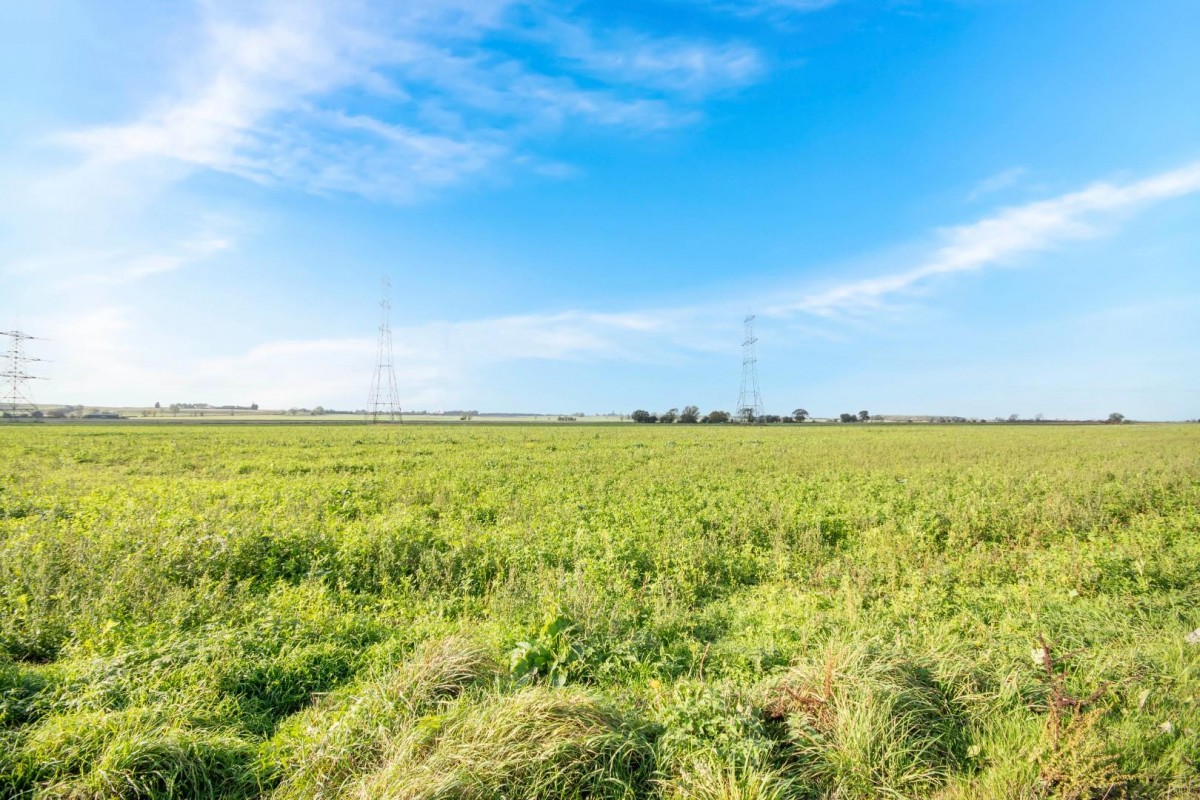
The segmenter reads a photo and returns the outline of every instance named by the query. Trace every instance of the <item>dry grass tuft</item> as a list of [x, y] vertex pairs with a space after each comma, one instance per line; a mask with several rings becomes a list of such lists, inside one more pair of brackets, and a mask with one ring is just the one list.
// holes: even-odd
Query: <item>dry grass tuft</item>
[[373, 800], [454, 798], [458, 800], [489, 800], [502, 797], [543, 798], [631, 798], [645, 795], [653, 765], [653, 751], [637, 726], [613, 709], [580, 690], [538, 687], [479, 703], [459, 704], [442, 717], [427, 718], [399, 738], [384, 767], [361, 785], [356, 796]]
[[751, 765], [733, 765], [720, 763], [711, 759], [700, 758], [695, 760], [663, 786], [663, 796], [671, 800], [784, 800], [797, 796], [796, 787], [793, 781], [766, 767]]
[[785, 724], [796, 780], [840, 798], [865, 798], [922, 795], [939, 788], [963, 761], [966, 745], [962, 713], [952, 696], [941, 687], [928, 670], [899, 653], [868, 645], [830, 646], [820, 660], [799, 664], [769, 685], [764, 709], [767, 716]]
[[463, 637], [451, 637], [426, 644], [410, 659], [380, 678], [356, 684], [291, 719], [276, 738], [275, 767], [284, 778], [273, 793], [274, 798], [340, 798], [348, 784], [378, 767], [392, 741], [419, 718], [440, 711], [444, 705], [458, 697], [467, 687], [494, 673], [497, 666], [481, 646]]

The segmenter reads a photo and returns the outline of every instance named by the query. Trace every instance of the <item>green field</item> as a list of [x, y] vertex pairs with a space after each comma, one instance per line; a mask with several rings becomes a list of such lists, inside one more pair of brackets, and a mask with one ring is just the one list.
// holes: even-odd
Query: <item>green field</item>
[[1200, 646], [1184, 640], [1200, 623], [1200, 426], [1008, 427], [432, 426], [24, 427], [0, 428], [0, 797], [559, 798], [1189, 797], [1200, 794]]

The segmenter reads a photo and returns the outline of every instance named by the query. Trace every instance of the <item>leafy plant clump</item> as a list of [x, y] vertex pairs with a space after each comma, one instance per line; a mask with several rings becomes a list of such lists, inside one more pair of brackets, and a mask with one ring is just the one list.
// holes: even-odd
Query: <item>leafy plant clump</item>
[[510, 671], [518, 682], [531, 682], [542, 678], [551, 686], [562, 687], [570, 677], [572, 664], [578, 660], [578, 651], [568, 637], [573, 625], [567, 618], [560, 615], [547, 620], [535, 637], [528, 641], [521, 641], [510, 651]]

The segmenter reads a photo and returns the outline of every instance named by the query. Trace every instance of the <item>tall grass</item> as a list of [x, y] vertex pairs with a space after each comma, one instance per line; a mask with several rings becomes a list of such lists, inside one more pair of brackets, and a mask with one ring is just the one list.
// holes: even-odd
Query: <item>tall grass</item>
[[493, 662], [478, 645], [459, 636], [426, 643], [412, 658], [384, 674], [359, 681], [327, 697], [303, 713], [295, 715], [275, 736], [266, 751], [270, 770], [282, 778], [272, 794], [273, 798], [341, 798], [349, 784], [378, 768], [387, 749], [419, 721], [437, 714], [467, 688], [492, 674]]
[[364, 782], [356, 796], [364, 798], [487, 800], [499, 797], [515, 797], [571, 800], [639, 797], [646, 791], [653, 766], [653, 751], [636, 723], [614, 707], [577, 689], [526, 688], [511, 694], [482, 698], [480, 702], [457, 705], [442, 716], [429, 718], [412, 727], [395, 744], [383, 767]]
[[[1200, 622], [1200, 434], [1197, 426], [767, 428], [676, 425], [621, 427], [12, 428], [0, 433], [0, 797], [450, 797], [869, 798], [1185, 797], [1200, 791], [1200, 648], [1183, 640]], [[1052, 670], [1030, 657], [1043, 640], [1053, 646]]]
[[853, 644], [830, 644], [820, 658], [798, 665], [775, 680], [767, 701], [768, 712], [785, 723], [789, 754], [799, 779], [840, 798], [904, 797], [927, 794], [967, 767], [967, 754], [971, 745], [969, 720], [953, 693], [962, 687], [942, 686], [929, 667], [893, 651], [861, 642]]
[[232, 798], [257, 796], [258, 785], [253, 764], [255, 745], [231, 731], [197, 729], [180, 720], [164, 720], [154, 711], [140, 708], [117, 712], [87, 712], [51, 717], [38, 726], [19, 752], [26, 767], [15, 776], [10, 791], [16, 792], [22, 784], [38, 783], [38, 797], [89, 798]]

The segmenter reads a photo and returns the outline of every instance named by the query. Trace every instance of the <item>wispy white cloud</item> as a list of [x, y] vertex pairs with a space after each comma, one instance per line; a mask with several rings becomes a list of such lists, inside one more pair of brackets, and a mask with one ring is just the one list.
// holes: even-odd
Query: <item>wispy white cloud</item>
[[1029, 171], [1024, 167], [1014, 167], [1002, 171], [988, 177], [979, 182], [971, 191], [968, 196], [968, 200], [974, 201], [984, 196], [1008, 189], [1016, 185]]
[[[277, 2], [253, 6], [222, 2], [206, 3], [206, 34], [201, 52], [185, 54], [187, 80], [135, 120], [60, 132], [53, 140], [83, 153], [88, 167], [161, 159], [308, 190], [361, 193], [373, 198], [408, 201], [427, 191], [463, 181], [528, 154], [531, 139], [575, 120], [619, 129], [650, 131], [691, 123], [698, 118], [698, 101], [717, 91], [744, 85], [762, 74], [762, 59], [750, 45], [659, 36], [628, 30], [612, 32], [518, 0], [415, 0], [398, 11], [355, 2]], [[537, 61], [489, 44], [492, 36], [506, 35], [545, 52]]]
[[0, 262], [0, 274], [38, 281], [41, 285], [66, 290], [125, 285], [172, 272], [214, 257], [234, 246], [231, 238], [214, 232], [205, 233], [187, 237], [177, 242], [158, 245], [146, 243], [138, 247], [64, 247], [45, 251], [36, 255], [13, 259], [7, 263]]
[[93, 270], [65, 279], [61, 285], [72, 287], [86, 287], [90, 285], [121, 285], [175, 271], [188, 265], [206, 260], [229, 248], [233, 244], [230, 240], [215, 236], [207, 236], [182, 242], [175, 249], [166, 251], [134, 253], [123, 252], [107, 254], [105, 258], [91, 260], [89, 267]]
[[771, 9], [801, 12], [812, 12], [833, 6], [843, 0], [747, 0], [743, 4], [747, 6], [770, 10]]
[[823, 10], [839, 4], [845, 0], [692, 0], [709, 6], [718, 11], [745, 16], [759, 16], [784, 21], [791, 17]]
[[[703, 352], [710, 342], [695, 333], [699, 327], [722, 327], [710, 308], [613, 313], [569, 311], [395, 327], [396, 350], [394, 361], [399, 382], [406, 387], [404, 402], [408, 407], [440, 408], [468, 401], [474, 375], [491, 367], [519, 362], [581, 362], [608, 361], [670, 365], [692, 352]], [[196, 397], [250, 397], [268, 407], [338, 403], [359, 408], [366, 399], [359, 396], [376, 354], [376, 341], [369, 337], [274, 340], [258, 344], [239, 354], [201, 360], [188, 366], [184, 380], [167, 384], [176, 392]]]
[[312, 2], [200, 0], [198, 29], [163, 68], [166, 89], [131, 117], [55, 132], [27, 148], [32, 157], [0, 160], [0, 210], [18, 234], [0, 242], [0, 272], [40, 271], [56, 275], [51, 286], [118, 285], [174, 270], [217, 254], [221, 248], [203, 246], [231, 236], [192, 231], [188, 216], [220, 211], [182, 185], [200, 172], [223, 173], [261, 184], [320, 194], [352, 194], [383, 202], [411, 202], [465, 182], [496, 180], [515, 170], [561, 180], [580, 174], [573, 164], [540, 155], [541, 145], [574, 123], [623, 135], [642, 135], [689, 125], [702, 118], [704, 99], [759, 79], [764, 68], [756, 50], [745, 44], [604, 28], [574, 15], [574, 9], [521, 0], [410, 0], [401, 4], [376, 4], [360, 0], [316, 0]]
[[653, 36], [633, 30], [599, 30], [560, 18], [549, 17], [542, 20], [535, 33], [543, 42], [551, 42], [559, 55], [580, 70], [618, 84], [644, 86], [692, 97], [702, 97], [717, 91], [741, 87], [758, 79], [766, 69], [762, 55], [755, 47], [739, 42], [714, 42], [678, 37]]
[[[845, 329], [825, 320], [888, 310], [890, 301], [933, 286], [935, 279], [977, 271], [1076, 240], [1111, 232], [1120, 215], [1157, 202], [1200, 192], [1199, 163], [1124, 183], [1099, 183], [1053, 198], [1006, 209], [990, 217], [940, 232], [941, 243], [912, 267], [797, 295], [795, 300], [779, 303], [776, 294], [727, 297], [684, 307], [648, 308], [609, 312], [574, 310], [395, 327], [396, 363], [407, 406], [436, 408], [472, 405], [478, 375], [524, 362], [550, 362], [651, 364], [669, 370], [709, 356], [736, 358], [740, 312], [748, 305], [762, 309], [777, 331], [807, 342]], [[219, 357], [147, 354], [140, 342], [144, 337], [128, 310], [114, 306], [45, 325], [84, 342], [58, 383], [77, 401], [98, 402], [114, 390], [114, 374], [126, 393], [196, 400], [255, 401], [265, 406], [324, 405], [359, 406], [364, 379], [374, 358], [375, 343], [372, 337], [294, 339], [262, 342]], [[219, 239], [197, 240], [191, 254], [216, 253], [224, 246]], [[134, 272], [153, 272], [161, 263], [152, 261], [144, 270], [134, 266]], [[160, 265], [172, 269], [177, 261], [165, 257]]]
[[271, 4], [250, 19], [236, 6], [215, 3], [208, 5], [207, 34], [202, 52], [186, 55], [187, 72], [202, 76], [168, 96], [137, 120], [59, 133], [54, 139], [85, 154], [85, 168], [160, 159], [195, 167], [210, 168], [261, 181], [290, 179], [316, 189], [344, 188], [341, 175], [396, 174], [396, 164], [413, 167], [399, 172], [411, 184], [448, 171], [458, 175], [473, 170], [478, 144], [456, 141], [453, 137], [408, 130], [398, 125], [356, 126], [370, 144], [344, 136], [355, 118], [322, 108], [317, 101], [327, 93], [356, 86], [377, 90], [384, 82], [374, 70], [386, 62], [398, 63], [421, 58], [426, 47], [418, 41], [407, 47], [371, 31], [349, 5], [327, 3]]
[[1050, 199], [1008, 208], [995, 215], [973, 223], [941, 231], [942, 243], [926, 261], [906, 270], [841, 284], [818, 292], [806, 294], [791, 302], [774, 305], [767, 313], [776, 316], [786, 316], [800, 312], [829, 317], [878, 309], [887, 298], [912, 290], [935, 278], [952, 274], [976, 271], [1032, 253], [1052, 248], [1066, 241], [1098, 235], [1102, 230], [1096, 226], [1105, 215], [1200, 191], [1200, 162], [1137, 181], [1123, 184], [1097, 183], [1081, 190]]

